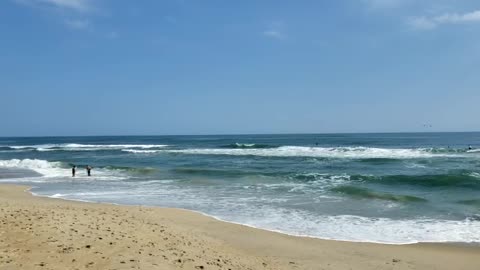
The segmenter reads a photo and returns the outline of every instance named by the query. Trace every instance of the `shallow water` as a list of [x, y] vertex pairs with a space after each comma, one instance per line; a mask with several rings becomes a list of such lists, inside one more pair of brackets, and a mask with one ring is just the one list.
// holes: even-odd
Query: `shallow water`
[[[296, 135], [186, 136], [11, 138], [0, 138], [0, 181], [33, 185], [36, 194], [68, 199], [127, 204], [138, 204], [184, 208], [199, 211], [229, 221], [291, 234], [333, 239], [390, 243], [434, 242], [480, 242], [480, 150], [480, 133], [407, 133], [401, 134], [342, 134]], [[86, 177], [85, 165], [93, 166], [92, 177]], [[77, 177], [71, 178], [71, 167], [74, 163], [77, 167]], [[35, 174], [20, 169], [33, 170]]]

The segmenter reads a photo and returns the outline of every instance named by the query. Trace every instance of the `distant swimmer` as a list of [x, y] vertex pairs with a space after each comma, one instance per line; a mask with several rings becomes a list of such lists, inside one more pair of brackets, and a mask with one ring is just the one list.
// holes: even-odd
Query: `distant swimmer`
[[468, 150], [472, 150], [473, 149], [471, 145], [469, 145], [468, 148]]
[[88, 165], [86, 167], [86, 168], [88, 176], [91, 176], [91, 170], [93, 168]]
[[74, 165], [73, 164], [72, 171], [72, 177], [75, 177], [76, 170], [76, 166]]

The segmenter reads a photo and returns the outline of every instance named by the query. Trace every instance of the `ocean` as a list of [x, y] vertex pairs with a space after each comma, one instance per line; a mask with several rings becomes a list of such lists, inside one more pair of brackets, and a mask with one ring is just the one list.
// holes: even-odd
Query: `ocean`
[[[0, 182], [30, 185], [35, 195], [83, 201], [182, 208], [197, 211], [221, 220], [294, 235], [340, 240], [397, 244], [424, 242], [447, 242], [480, 243], [480, 133], [391, 133], [387, 134], [220, 135], [198, 136], [127, 136], [0, 138]], [[77, 165], [76, 177], [71, 176], [71, 165]], [[92, 176], [88, 177], [85, 168], [92, 165]]]

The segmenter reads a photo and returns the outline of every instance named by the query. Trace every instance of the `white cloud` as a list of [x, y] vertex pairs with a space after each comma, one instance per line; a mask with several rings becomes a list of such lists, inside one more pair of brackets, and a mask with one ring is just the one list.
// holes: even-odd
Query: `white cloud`
[[23, 4], [32, 5], [48, 6], [58, 8], [66, 9], [75, 11], [80, 12], [85, 12], [90, 10], [91, 9], [91, 5], [90, 0], [14, 0], [15, 2]]
[[473, 23], [480, 23], [480, 9], [475, 11], [461, 14], [455, 13], [449, 13], [441, 15], [429, 17], [416, 17], [410, 18], [407, 22], [412, 28], [419, 30], [430, 30], [435, 28], [441, 25], [450, 24]]
[[54, 16], [58, 16], [61, 22], [69, 28], [76, 30], [83, 30], [90, 29], [94, 26], [89, 18], [92, 14], [93, 8], [92, 4], [93, 0], [13, 0], [13, 1], [27, 6], [33, 8], [38, 8], [39, 10], [50, 11]]
[[436, 17], [435, 20], [439, 23], [453, 23], [474, 22], [480, 22], [480, 10], [479, 10], [468, 13], [462, 14], [447, 14], [440, 16]]
[[279, 39], [283, 39], [287, 37], [281, 32], [277, 30], [268, 30], [263, 32], [263, 35], [270, 38]]
[[266, 30], [261, 33], [266, 37], [274, 39], [282, 40], [287, 38], [287, 36], [285, 33], [286, 26], [284, 22], [276, 20], [277, 21], [272, 21], [267, 24]]
[[90, 27], [90, 21], [85, 19], [76, 19], [72, 20], [69, 20], [65, 21], [66, 25], [71, 28], [77, 30], [84, 30]]
[[36, 1], [42, 2], [59, 7], [72, 9], [80, 11], [85, 11], [89, 9], [89, 1], [87, 0], [38, 0]]

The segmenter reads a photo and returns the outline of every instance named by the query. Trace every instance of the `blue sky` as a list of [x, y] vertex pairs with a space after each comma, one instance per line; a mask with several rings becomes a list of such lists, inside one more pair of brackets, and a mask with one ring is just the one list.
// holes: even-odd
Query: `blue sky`
[[464, 0], [355, 0], [333, 1], [237, 1], [149, 0], [141, 1], [113, 0], [5, 0], [0, 2], [0, 106], [1, 120], [0, 136], [161, 134], [315, 133], [336, 132], [480, 131], [480, 1]]

